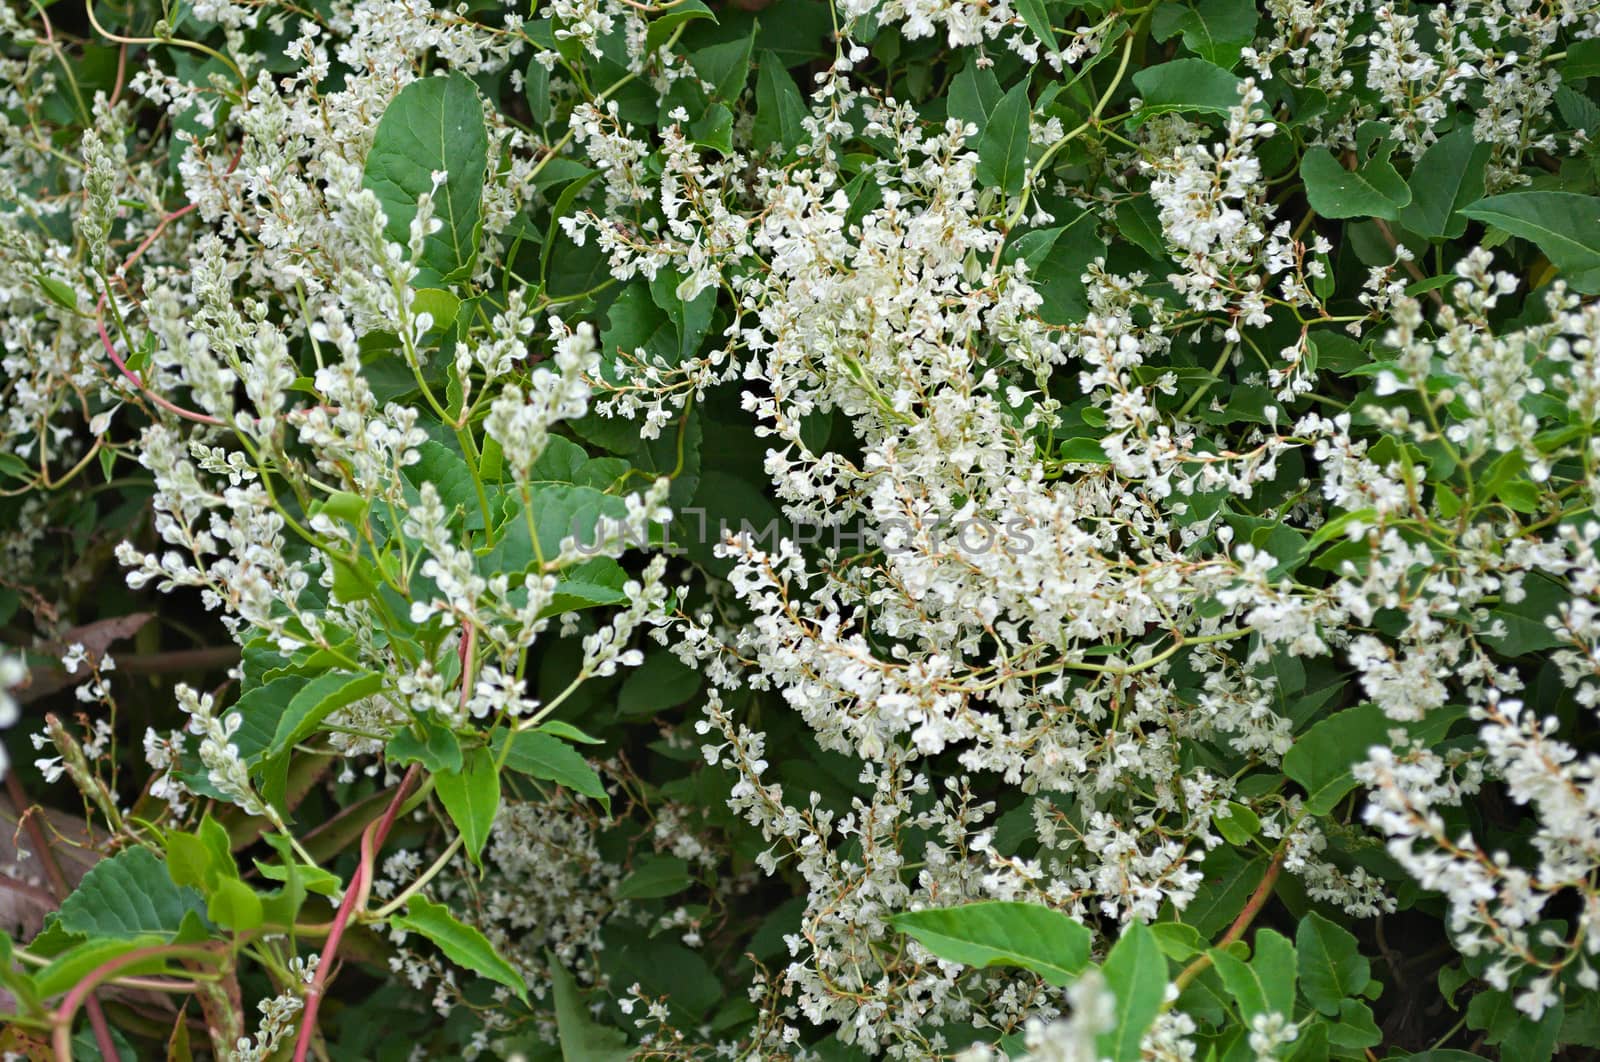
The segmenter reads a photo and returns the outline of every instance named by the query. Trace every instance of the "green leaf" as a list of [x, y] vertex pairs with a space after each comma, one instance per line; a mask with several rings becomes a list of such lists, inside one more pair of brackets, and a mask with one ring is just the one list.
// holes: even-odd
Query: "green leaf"
[[277, 724], [293, 697], [308, 684], [308, 678], [298, 675], [284, 675], [262, 685], [246, 690], [230, 709], [230, 713], [239, 715], [242, 719], [230, 740], [246, 763], [254, 762], [271, 747]]
[[210, 892], [207, 905], [207, 917], [220, 926], [239, 932], [248, 932], [259, 928], [264, 922], [262, 899], [249, 886], [236, 879], [226, 879], [218, 882]]
[[1523, 582], [1523, 597], [1515, 603], [1503, 603], [1489, 614], [1490, 624], [1505, 624], [1505, 634], [1484, 634], [1483, 639], [1504, 655], [1515, 657], [1567, 644], [1563, 638], [1546, 623], [1547, 618], [1559, 617], [1561, 607], [1570, 601], [1571, 596], [1562, 584], [1541, 574], [1531, 573]]
[[1149, 196], [1139, 196], [1119, 203], [1115, 212], [1118, 233], [1145, 251], [1157, 262], [1163, 263], [1169, 260], [1169, 252], [1164, 239], [1158, 208]]
[[1030, 132], [1031, 112], [1027, 79], [1023, 79], [1002, 97], [988, 116], [986, 125], [981, 131], [977, 147], [978, 157], [977, 176], [979, 183], [1001, 190], [1007, 198], [1014, 198], [1021, 194], [1026, 174]]
[[538, 126], [543, 126], [549, 122], [552, 114], [552, 100], [549, 89], [550, 81], [550, 72], [538, 58], [533, 58], [529, 62], [524, 75], [524, 94], [534, 121]]
[[989, 116], [1001, 99], [1003, 93], [992, 67], [980, 67], [975, 56], [969, 56], [967, 61], [952, 81], [948, 95], [947, 114], [975, 127], [981, 132], [987, 122]]
[[37, 471], [14, 454], [0, 452], [0, 474], [22, 481], [29, 481], [37, 475]]
[[1365, 761], [1370, 747], [1389, 745], [1388, 730], [1396, 725], [1377, 705], [1366, 703], [1334, 714], [1320, 721], [1299, 738], [1283, 759], [1283, 772], [1306, 789], [1305, 809], [1313, 815], [1323, 815], [1332, 811], [1340, 799], [1358, 785], [1352, 774], [1353, 765]]
[[1595, 134], [1600, 131], [1600, 106], [1586, 96], [1575, 91], [1567, 86], [1563, 85], [1557, 88], [1555, 96], [1558, 111], [1568, 126], [1575, 130], [1581, 130], [1589, 134], [1591, 141]]
[[1462, 209], [1464, 216], [1489, 224], [1534, 243], [1576, 288], [1587, 293], [1600, 292], [1600, 197], [1555, 191], [1518, 191], [1484, 198]]
[[686, 666], [673, 654], [665, 650], [654, 650], [646, 656], [643, 664], [631, 671], [623, 682], [618, 697], [618, 713], [627, 716], [650, 714], [664, 711], [688, 701], [701, 688], [700, 672]]
[[775, 53], [765, 52], [761, 55], [756, 92], [756, 111], [752, 127], [752, 143], [757, 150], [765, 150], [777, 144], [786, 151], [800, 144], [805, 138], [803, 123], [808, 114], [804, 99], [796, 83]]
[[1233, 953], [1221, 948], [1212, 948], [1209, 952], [1212, 964], [1228, 993], [1238, 1005], [1244, 1017], [1248, 1020], [1258, 1015], [1271, 1012], [1273, 1008], [1268, 1003], [1265, 987], [1257, 970]]
[[1389, 747], [1389, 730], [1402, 729], [1416, 735], [1442, 735], [1464, 712], [1459, 708], [1437, 709], [1420, 722], [1403, 723], [1392, 720], [1376, 704], [1364, 703], [1324, 718], [1302, 735], [1283, 758], [1283, 772], [1306, 789], [1305, 810], [1314, 815], [1327, 815], [1357, 784], [1352, 773], [1353, 766], [1366, 760], [1369, 749], [1375, 746]]
[[463, 765], [463, 757], [459, 741], [451, 730], [430, 720], [420, 720], [425, 736], [419, 738], [413, 726], [399, 730], [386, 746], [385, 755], [395, 765], [405, 765], [415, 762], [420, 763], [431, 773], [446, 771], [459, 771]]
[[1215, 938], [1235, 917], [1263, 876], [1268, 861], [1260, 855], [1249, 858], [1231, 847], [1218, 847], [1207, 854], [1200, 867], [1203, 878], [1194, 898], [1183, 910], [1183, 919], [1207, 939]]
[[1272, 1010], [1289, 1018], [1293, 1018], [1297, 975], [1297, 957], [1294, 944], [1286, 937], [1272, 929], [1263, 928], [1256, 933], [1254, 941], [1255, 952], [1251, 964], [1264, 987], [1266, 1002]]
[[84, 876], [77, 889], [60, 903], [59, 924], [64, 931], [105, 938], [124, 939], [153, 935], [168, 941], [178, 933], [185, 914], [204, 910], [203, 898], [193, 888], [176, 886], [162, 861], [144, 847], [132, 847], [98, 863]]
[[551, 720], [540, 725], [535, 729], [536, 733], [548, 734], [569, 741], [586, 744], [603, 744], [602, 740], [594, 737], [582, 730], [565, 722], [557, 720]]
[[1029, 29], [1048, 52], [1054, 55], [1060, 53], [1044, 0], [1017, 0], [1016, 7]]
[[1105, 453], [1101, 440], [1087, 437], [1073, 437], [1062, 440], [1057, 449], [1057, 457], [1061, 462], [1092, 464], [1109, 464], [1110, 460]]
[[[563, 484], [545, 484], [532, 489], [532, 518], [542, 558], [552, 559], [559, 555], [563, 538], [573, 537], [580, 550], [594, 546], [600, 540], [596, 529], [602, 519], [621, 520], [626, 514], [626, 504], [620, 497], [588, 487]], [[534, 552], [528, 526], [530, 517], [520, 500], [515, 499], [515, 517], [502, 528], [497, 546], [480, 562], [480, 570], [496, 574], [526, 571], [538, 558]]]
[[1355, 937], [1346, 930], [1312, 911], [1300, 920], [1295, 937], [1300, 983], [1305, 998], [1322, 1013], [1330, 1016], [1339, 1015], [1341, 1001], [1361, 991], [1370, 979], [1370, 963], [1360, 953]]
[[481, 855], [500, 805], [501, 790], [495, 757], [489, 749], [481, 746], [465, 754], [463, 766], [460, 771], [443, 771], [434, 775], [435, 790], [462, 838], [464, 848], [473, 863], [481, 866]]
[[41, 273], [36, 275], [35, 279], [47, 297], [53, 302], [64, 309], [74, 312], [78, 311], [78, 298], [76, 290], [70, 285], [65, 282], [46, 274]]
[[627, 1062], [633, 1054], [622, 1031], [597, 1025], [592, 1021], [574, 980], [553, 954], [546, 953], [553, 990], [558, 1036], [563, 1062]]
[[[101, 965], [141, 949], [167, 943], [168, 938], [158, 935], [141, 935], [123, 939], [99, 938], [83, 942], [57, 955], [33, 976], [33, 987], [39, 997], [48, 998], [71, 990]], [[123, 976], [145, 976], [167, 972], [168, 964], [166, 956], [154, 955], [121, 968], [118, 972]]]
[[942, 959], [974, 967], [1011, 966], [1026, 968], [1055, 985], [1065, 985], [1083, 970], [1089, 960], [1090, 931], [1066, 915], [1037, 904], [1003, 901], [992, 901], [903, 913], [890, 918], [891, 924]]
[[[6, 988], [21, 1011], [36, 1015], [43, 1011], [38, 987], [35, 977], [17, 968], [12, 940], [7, 933], [0, 932], [0, 985]], [[82, 979], [80, 975], [74, 977], [67, 987]]]
[[690, 124], [689, 129], [690, 139], [700, 146], [715, 150], [726, 157], [732, 155], [732, 129], [734, 117], [732, 112], [725, 104], [716, 103], [707, 108], [701, 117]]
[[[425, 239], [419, 271], [412, 283], [419, 287], [438, 287], [469, 272], [475, 257], [488, 155], [488, 139], [480, 100], [473, 82], [460, 72], [441, 77], [427, 77], [410, 83], [391, 101], [380, 119], [365, 166], [363, 185], [377, 195], [387, 220], [385, 236], [406, 248], [420, 195], [433, 192], [435, 218], [444, 224]], [[434, 193], [433, 172], [447, 172], [445, 183]]]
[[702, 20], [717, 21], [716, 17], [702, 0], [685, 0], [650, 21], [646, 32], [645, 53], [653, 53], [662, 46], [679, 26], [689, 21]]
[[477, 531], [484, 526], [483, 516], [471, 470], [459, 451], [430, 439], [417, 448], [420, 457], [417, 462], [404, 468], [403, 474], [412, 486], [418, 488], [425, 482], [433, 484], [445, 511], [455, 526]]
[[1099, 1051], [1114, 1062], [1137, 1062], [1141, 1057], [1140, 1042], [1160, 1010], [1168, 984], [1166, 961], [1149, 929], [1142, 923], [1135, 921], [1127, 925], [1102, 966], [1107, 985], [1116, 997], [1114, 1027], [1097, 1038]]
[[1491, 150], [1491, 145], [1476, 138], [1470, 128], [1463, 128], [1440, 139], [1431, 146], [1416, 164], [1410, 183], [1412, 202], [1399, 212], [1399, 221], [1409, 230], [1430, 239], [1457, 239], [1465, 232], [1467, 221], [1458, 211], [1480, 198], [1484, 190], [1484, 172]]
[[650, 281], [649, 292], [656, 306], [665, 312], [677, 332], [676, 353], [678, 360], [697, 353], [714, 314], [717, 293], [714, 287], [704, 289], [692, 300], [684, 301], [677, 292], [681, 278], [673, 272], [662, 270]]
[[650, 855], [641, 860], [633, 871], [618, 885], [615, 895], [620, 899], [652, 899], [673, 895], [690, 887], [694, 882], [688, 872], [688, 864], [680, 858], [662, 855]]
[[1567, 49], [1567, 56], [1560, 68], [1562, 79], [1568, 82], [1590, 77], [1600, 76], [1600, 38], [1588, 38], [1572, 42]]
[[1327, 149], [1315, 148], [1308, 150], [1301, 163], [1300, 174], [1305, 186], [1307, 201], [1318, 215], [1330, 219], [1372, 217], [1397, 221], [1400, 209], [1411, 203], [1411, 190], [1387, 159], [1394, 146], [1391, 141], [1381, 148], [1375, 157], [1355, 171], [1347, 170]]
[[1213, 823], [1226, 841], [1230, 844], [1241, 847], [1248, 845], [1251, 839], [1260, 829], [1260, 818], [1250, 809], [1241, 803], [1231, 801], [1221, 807], [1213, 816]]
[[[505, 761], [507, 768], [532, 777], [552, 781], [599, 802], [609, 816], [610, 800], [598, 775], [581, 754], [551, 734], [534, 730], [516, 733]], [[497, 753], [506, 740], [503, 728], [494, 734], [494, 747]]]
[[414, 291], [412, 306], [413, 314], [427, 313], [433, 321], [428, 331], [442, 334], [455, 321], [461, 305], [461, 299], [449, 291], [437, 288], [420, 288]]
[[714, 98], [730, 104], [736, 101], [742, 92], [750, 74], [750, 63], [757, 27], [753, 22], [750, 34], [741, 38], [706, 46], [688, 54], [690, 63], [699, 77], [713, 86]]
[[1258, 14], [1254, 0], [1199, 0], [1158, 5], [1152, 13], [1151, 34], [1157, 41], [1165, 41], [1181, 32], [1185, 47], [1200, 57], [1223, 68], [1231, 69], [1238, 61], [1244, 48], [1254, 40]]
[[199, 886], [205, 892], [224, 879], [237, 879], [239, 875], [226, 828], [206, 813], [196, 833], [188, 833], [175, 829], [168, 831], [165, 838], [166, 872], [175, 884]]
[[317, 727], [328, 715], [379, 691], [384, 678], [376, 672], [329, 672], [311, 680], [293, 696], [278, 720], [267, 755], [277, 755], [285, 752], [314, 733]]
[[527, 1002], [525, 980], [510, 963], [500, 956], [480, 931], [457, 920], [444, 905], [435, 903], [418, 894], [408, 900], [405, 914], [391, 915], [390, 924], [395, 928], [418, 933], [436, 945], [444, 955], [457, 965], [475, 972], [509, 988], [522, 1002]]
[[1345, 999], [1340, 1002], [1337, 1021], [1329, 1023], [1329, 1039], [1333, 1044], [1357, 1050], [1378, 1044], [1383, 1035], [1375, 1023], [1370, 1007], [1360, 999]]
[[1133, 80], [1143, 103], [1131, 121], [1136, 126], [1154, 115], [1170, 112], [1194, 112], [1226, 116], [1231, 108], [1241, 105], [1240, 79], [1220, 66], [1200, 58], [1183, 58], [1143, 69], [1134, 73]]

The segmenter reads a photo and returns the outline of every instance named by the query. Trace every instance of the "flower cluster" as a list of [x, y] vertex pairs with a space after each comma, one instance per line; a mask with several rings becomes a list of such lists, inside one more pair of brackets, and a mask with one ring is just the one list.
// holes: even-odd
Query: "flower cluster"
[[[76, 788], [93, 865], [48, 875], [59, 910], [0, 967], [19, 1029], [71, 1044], [76, 1023], [110, 1043], [96, 990], [197, 996], [218, 1057], [574, 1056], [668, 1059], [1307, 1059], [1488, 1044], [1538, 1060], [1592, 1042], [1600, 993], [1600, 556], [1600, 9], [1563, 2], [778, 0], [771, 4], [558, 0], [531, 8], [346, 0], [305, 7], [210, 0], [180, 14], [134, 3], [126, 30], [4, 11], [0, 68], [0, 495], [0, 636], [30, 655], [0, 658], [0, 727], [25, 714], [7, 692], [29, 676], [42, 757], [11, 782]], [[107, 941], [117, 896], [149, 897], [135, 962]], [[383, 982], [369, 1003], [349, 995], [355, 963]], [[1417, 1006], [1414, 985], [1439, 983], [1453, 1012]]]

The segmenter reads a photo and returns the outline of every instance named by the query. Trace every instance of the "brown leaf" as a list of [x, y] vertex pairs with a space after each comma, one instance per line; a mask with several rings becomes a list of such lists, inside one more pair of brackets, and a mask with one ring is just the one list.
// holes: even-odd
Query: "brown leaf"
[[139, 612], [121, 616], [99, 620], [71, 628], [57, 640], [47, 643], [49, 649], [63, 653], [73, 644], [82, 644], [92, 661], [98, 660], [112, 644], [135, 634], [155, 616], [153, 612]]
[[[60, 657], [74, 644], [83, 644], [91, 666], [96, 666], [112, 644], [134, 635], [155, 616], [150, 611], [99, 620], [71, 628], [58, 637], [39, 646], [40, 651]], [[36, 665], [30, 669], [28, 682], [13, 695], [23, 703], [30, 703], [82, 681], [86, 676], [81, 667], [77, 674], [69, 675], [60, 665]]]
[[[43, 866], [42, 853], [35, 852], [32, 837], [8, 795], [0, 798], [0, 872], [9, 882], [0, 882], [0, 928], [17, 940], [30, 939], [40, 930], [44, 916], [58, 905]], [[69, 888], [75, 888], [89, 869], [104, 857], [100, 850], [109, 838], [79, 816], [54, 809], [35, 809], [32, 814], [41, 818], [39, 822]]]

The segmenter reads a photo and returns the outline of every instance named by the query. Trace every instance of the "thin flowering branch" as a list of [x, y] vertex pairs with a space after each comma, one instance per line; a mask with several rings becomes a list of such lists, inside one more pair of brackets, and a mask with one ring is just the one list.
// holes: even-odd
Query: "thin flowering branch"
[[362, 836], [360, 858], [332, 922], [313, 977], [304, 994], [304, 1007], [294, 1053], [294, 1062], [306, 1062], [317, 1031], [316, 1020], [344, 931], [352, 917], [364, 908], [371, 884], [377, 854], [392, 827], [401, 805], [421, 773], [420, 765], [413, 764], [402, 778], [383, 816], [368, 827]]
[[97, 300], [95, 314], [96, 324], [100, 341], [107, 355], [125, 379], [155, 404], [187, 421], [221, 427], [224, 421], [210, 415], [189, 410], [177, 405], [146, 386], [143, 381], [129, 369], [112, 342], [105, 326], [104, 313], [107, 297], [103, 293]]

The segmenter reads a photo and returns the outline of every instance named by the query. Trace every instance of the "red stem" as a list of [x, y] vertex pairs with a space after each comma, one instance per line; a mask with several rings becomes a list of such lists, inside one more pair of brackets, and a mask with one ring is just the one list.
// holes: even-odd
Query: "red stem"
[[[1271, 897], [1287, 852], [1287, 840], [1275, 853], [1271, 862], [1258, 885], [1237, 917], [1217, 943], [1216, 947], [1225, 948], [1242, 937]], [[1182, 970], [1174, 982], [1181, 992], [1210, 965], [1212, 961], [1209, 952], [1203, 952]]]
[[183, 418], [196, 422], [219, 426], [223, 424], [221, 420], [206, 414], [193, 412], [177, 405], [147, 387], [142, 380], [127, 367], [124, 361], [114, 348], [105, 325], [104, 312], [107, 299], [106, 294], [101, 294], [96, 305], [96, 322], [99, 336], [107, 355], [126, 379], [158, 406]]
[[97, 967], [87, 975], [67, 994], [54, 1017], [53, 1046], [58, 1062], [72, 1062], [71, 1030], [77, 1010], [87, 1002], [91, 1005], [91, 1024], [95, 1026], [97, 1043], [107, 1062], [115, 1062], [119, 1057], [102, 1014], [97, 1023], [92, 1015], [99, 1009], [93, 1005], [93, 993], [97, 986], [124, 968], [164, 954], [193, 954], [196, 948], [161, 944], [139, 949], [109, 960]]
[[[107, 295], [103, 292], [97, 301], [95, 314], [98, 332], [105, 351], [124, 377], [157, 405], [185, 419], [200, 423], [221, 426], [224, 422], [217, 418], [188, 410], [178, 406], [146, 387], [142, 380], [128, 369], [124, 361], [115, 350], [104, 323], [104, 317]], [[124, 260], [118, 270], [119, 281], [131, 266], [144, 254], [170, 223], [195, 210], [198, 204], [190, 203], [165, 215], [149, 233]], [[228, 165], [225, 175], [233, 172], [242, 157], [242, 144]], [[119, 82], [121, 74], [121, 60], [119, 60]]]
[[360, 858], [331, 926], [326, 942], [306, 994], [302, 1021], [294, 1055], [294, 1062], [306, 1062], [315, 1031], [318, 1012], [345, 927], [357, 910], [364, 908], [370, 888], [376, 855], [390, 831], [407, 794], [420, 772], [420, 764], [413, 764], [402, 779], [383, 817], [369, 826], [362, 837]]

